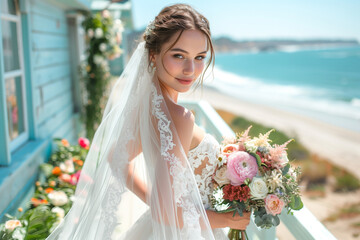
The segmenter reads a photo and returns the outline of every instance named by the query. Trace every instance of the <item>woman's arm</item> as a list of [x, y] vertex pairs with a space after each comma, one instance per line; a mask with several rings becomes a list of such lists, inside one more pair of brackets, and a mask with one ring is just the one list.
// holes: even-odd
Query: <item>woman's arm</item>
[[128, 189], [130, 190], [145, 203], [148, 204], [146, 201], [148, 195], [147, 191], [147, 187], [145, 183], [140, 179], [134, 171], [134, 160], [132, 160], [128, 165], [127, 185]]

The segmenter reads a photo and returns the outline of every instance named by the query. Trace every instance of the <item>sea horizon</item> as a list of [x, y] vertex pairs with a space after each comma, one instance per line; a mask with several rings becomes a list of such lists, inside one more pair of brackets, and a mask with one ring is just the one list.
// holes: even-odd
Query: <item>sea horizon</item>
[[233, 97], [259, 104], [265, 105], [302, 115], [353, 131], [360, 132], [360, 47], [347, 47], [312, 49], [300, 49], [289, 51], [263, 52], [253, 53], [217, 53], [214, 71], [215, 80], [211, 81], [206, 81], [205, 84]]

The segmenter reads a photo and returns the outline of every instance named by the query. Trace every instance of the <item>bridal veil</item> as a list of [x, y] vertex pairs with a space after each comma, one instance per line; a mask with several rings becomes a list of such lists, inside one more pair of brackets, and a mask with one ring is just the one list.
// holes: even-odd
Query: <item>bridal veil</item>
[[[197, 186], [196, 182], [167, 107], [157, 79], [149, 67], [148, 53], [142, 41], [138, 46], [122, 74], [115, 84], [113, 88], [106, 107], [102, 121], [96, 132], [83, 168], [81, 176], [77, 187], [73, 206], [63, 221], [47, 239], [146, 239], [167, 239], [214, 239], [213, 234]], [[141, 201], [130, 191], [138, 178], [132, 178], [135, 174], [145, 183], [146, 189], [145, 203]]]

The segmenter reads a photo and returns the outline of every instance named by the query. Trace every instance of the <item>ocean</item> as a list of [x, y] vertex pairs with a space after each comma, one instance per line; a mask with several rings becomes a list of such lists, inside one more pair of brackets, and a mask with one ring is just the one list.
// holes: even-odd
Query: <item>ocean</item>
[[281, 51], [249, 53], [217, 53], [214, 72], [215, 79], [205, 84], [216, 88], [222, 92], [240, 99], [270, 106], [303, 115], [360, 133], [360, 46], [358, 47], [349, 47], [322, 49], [310, 49], [306, 50], [292, 49]]

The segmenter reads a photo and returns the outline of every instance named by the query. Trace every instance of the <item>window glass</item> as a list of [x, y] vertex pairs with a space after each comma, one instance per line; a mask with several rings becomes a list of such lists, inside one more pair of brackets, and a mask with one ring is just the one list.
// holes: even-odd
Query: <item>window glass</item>
[[19, 59], [18, 45], [17, 28], [17, 24], [18, 23], [9, 21], [3, 20], [2, 21], [2, 34], [3, 54], [4, 60], [5, 72], [8, 72], [13, 70], [17, 70], [20, 68]]
[[16, 13], [16, 9], [14, 0], [1, 0], [1, 12], [4, 13], [11, 14], [15, 15]]
[[25, 131], [24, 120], [23, 98], [22, 91], [21, 77], [17, 77], [13, 78], [5, 79], [6, 85], [6, 101], [8, 120], [8, 127], [10, 140], [16, 139], [15, 138]]

